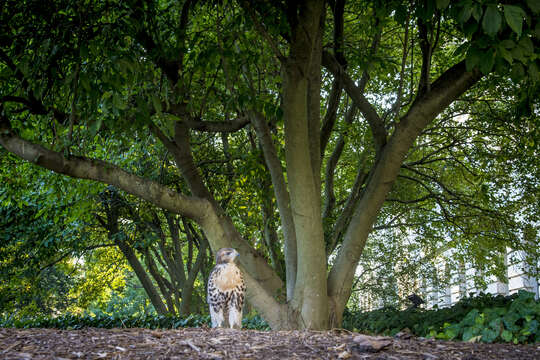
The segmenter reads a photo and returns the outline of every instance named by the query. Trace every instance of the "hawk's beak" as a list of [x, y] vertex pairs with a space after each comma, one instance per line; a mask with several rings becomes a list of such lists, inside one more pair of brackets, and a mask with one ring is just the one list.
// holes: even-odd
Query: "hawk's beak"
[[236, 260], [237, 256], [238, 258], [240, 254], [235, 250], [234, 255], [233, 261]]

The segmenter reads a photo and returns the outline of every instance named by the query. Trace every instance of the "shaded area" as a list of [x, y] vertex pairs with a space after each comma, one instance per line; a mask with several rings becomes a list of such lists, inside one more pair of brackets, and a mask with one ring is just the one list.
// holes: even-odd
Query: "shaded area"
[[345, 331], [268, 331], [191, 328], [175, 330], [125, 329], [105, 329], [87, 328], [79, 330], [33, 329], [9, 329], [1, 328], [0, 333], [0, 358], [5, 359], [156, 359], [353, 359], [376, 359], [380, 360], [411, 359], [461, 359], [466, 360], [503, 359], [540, 359], [540, 344], [532, 345], [486, 344], [438, 341], [404, 336], [400, 338], [369, 337]]

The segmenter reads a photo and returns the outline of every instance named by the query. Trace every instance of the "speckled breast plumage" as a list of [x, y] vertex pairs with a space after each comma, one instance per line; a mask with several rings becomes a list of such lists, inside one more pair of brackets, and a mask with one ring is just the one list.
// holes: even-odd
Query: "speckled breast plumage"
[[245, 284], [243, 276], [239, 268], [230, 262], [225, 264], [219, 264], [215, 266], [210, 275], [208, 283], [208, 289], [207, 300], [209, 305], [213, 307], [215, 311], [227, 310], [231, 307], [233, 307], [239, 311], [241, 311], [243, 305], [245, 289]]

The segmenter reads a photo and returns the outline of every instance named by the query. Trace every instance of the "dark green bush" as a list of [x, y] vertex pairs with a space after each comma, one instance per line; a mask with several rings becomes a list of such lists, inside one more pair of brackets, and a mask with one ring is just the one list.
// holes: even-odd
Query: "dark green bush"
[[[45, 316], [20, 318], [6, 317], [0, 318], [0, 327], [31, 328], [79, 329], [85, 327], [108, 328], [149, 328], [153, 329], [160, 328], [167, 329], [176, 328], [210, 326], [210, 317], [207, 315], [190, 315], [184, 318], [169, 316], [150, 316], [130, 317], [110, 316], [102, 314], [98, 315], [82, 315], [67, 314], [56, 317], [43, 317]], [[259, 316], [251, 316], [243, 319], [243, 328], [248, 329], [265, 330], [269, 330], [267, 323]]]
[[453, 306], [448, 308], [428, 310], [418, 309], [399, 310], [390, 307], [368, 312], [345, 312], [344, 317], [344, 328], [357, 331], [381, 334], [393, 335], [407, 327], [415, 335], [423, 337], [433, 337], [441, 339], [471, 341], [496, 342], [530, 343], [540, 341], [540, 301], [534, 299], [534, 294], [526, 291], [519, 291], [519, 293], [509, 296], [482, 294], [476, 297], [463, 299]]

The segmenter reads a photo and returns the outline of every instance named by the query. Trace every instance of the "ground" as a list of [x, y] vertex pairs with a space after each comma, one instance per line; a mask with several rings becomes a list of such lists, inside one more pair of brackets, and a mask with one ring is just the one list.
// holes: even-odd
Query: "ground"
[[0, 359], [121, 359], [374, 359], [381, 360], [412, 359], [433, 360], [438, 359], [467, 360], [526, 359], [535, 360], [540, 359], [540, 344], [526, 345], [469, 343], [437, 341], [418, 338], [405, 334], [392, 338], [366, 336], [342, 330], [324, 331], [267, 331], [191, 328], [172, 330], [126, 329], [105, 329], [87, 328], [79, 330], [37, 329], [12, 329], [0, 328]]

